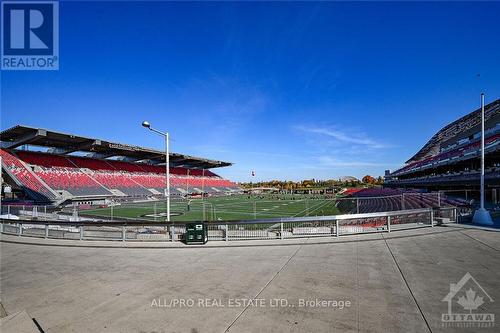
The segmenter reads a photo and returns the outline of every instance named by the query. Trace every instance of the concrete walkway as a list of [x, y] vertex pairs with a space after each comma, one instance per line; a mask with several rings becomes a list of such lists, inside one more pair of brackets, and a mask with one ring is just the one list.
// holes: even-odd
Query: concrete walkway
[[494, 332], [495, 328], [467, 328], [445, 327], [441, 319], [448, 309], [447, 303], [442, 301], [450, 291], [450, 283], [457, 283], [468, 271], [495, 302], [483, 295], [484, 303], [475, 311], [500, 315], [500, 234], [496, 232], [455, 226], [408, 230], [390, 233], [301, 240], [293, 245], [290, 241], [212, 242], [202, 247], [169, 248], [165, 247], [135, 248], [134, 243], [106, 242], [88, 242], [27, 239], [39, 245], [25, 244], [26, 238], [2, 235], [0, 246], [1, 301], [8, 314], [26, 310], [46, 332], [356, 332]]

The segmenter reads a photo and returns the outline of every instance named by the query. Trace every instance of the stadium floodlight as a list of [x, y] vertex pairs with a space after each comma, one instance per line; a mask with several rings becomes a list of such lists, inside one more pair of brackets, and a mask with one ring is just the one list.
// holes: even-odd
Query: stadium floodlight
[[485, 128], [484, 130], [485, 124], [484, 97], [484, 93], [481, 93], [481, 165], [480, 188], [480, 207], [475, 213], [473, 217], [473, 222], [478, 224], [487, 225], [493, 225], [492, 219], [488, 211], [485, 209], [484, 204], [485, 199], [484, 196], [484, 186], [485, 164]]
[[167, 202], [167, 222], [170, 222], [170, 215], [171, 217], [170, 210], [170, 180], [169, 157], [169, 133], [167, 132], [162, 132], [151, 127], [150, 123], [147, 121], [143, 121], [142, 126], [164, 137], [165, 141], [165, 161], [166, 167], [165, 165], [166, 171], [166, 185], [165, 194]]

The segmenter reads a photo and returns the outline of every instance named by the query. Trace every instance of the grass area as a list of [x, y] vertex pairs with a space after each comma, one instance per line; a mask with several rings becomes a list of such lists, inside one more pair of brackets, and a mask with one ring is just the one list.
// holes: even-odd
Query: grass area
[[[275, 196], [255, 196], [240, 195], [225, 197], [215, 197], [202, 199], [182, 200], [176, 199], [171, 202], [171, 221], [196, 221], [205, 220], [209, 221], [220, 220], [226, 221], [235, 220], [243, 220], [288, 217], [335, 215], [339, 213], [334, 200], [309, 196]], [[132, 218], [137, 219], [163, 221], [166, 215], [166, 202], [148, 202], [146, 203], [136, 203], [116, 206], [112, 208], [108, 207], [82, 211], [81, 214], [110, 218], [112, 213], [114, 218]]]

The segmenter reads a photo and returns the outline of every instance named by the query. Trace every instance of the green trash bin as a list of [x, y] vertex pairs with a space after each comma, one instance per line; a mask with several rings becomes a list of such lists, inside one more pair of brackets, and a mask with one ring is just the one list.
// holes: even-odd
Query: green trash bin
[[206, 223], [199, 222], [201, 223], [187, 223], [186, 225], [186, 229], [185, 240], [186, 244], [205, 244], [208, 240], [208, 227]]

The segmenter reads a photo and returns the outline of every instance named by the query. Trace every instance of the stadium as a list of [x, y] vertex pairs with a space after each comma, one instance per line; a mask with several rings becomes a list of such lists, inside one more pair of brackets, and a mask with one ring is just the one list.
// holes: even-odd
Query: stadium
[[0, 50], [0, 333], [302, 333], [486, 333], [498, 331], [500, 312], [500, 55], [498, 15], [500, 2], [266, 1], [114, 1], [2, 0]]
[[[443, 322], [423, 299], [446, 290], [448, 281], [462, 274], [454, 259], [458, 252], [462, 261], [482, 268], [497, 257], [498, 239], [493, 228], [466, 229], [477, 206], [479, 157], [478, 132], [480, 113], [476, 110], [442, 129], [398, 171], [387, 172], [383, 187], [356, 187], [331, 190], [263, 193], [251, 191], [217, 175], [217, 168], [231, 167], [232, 163], [175, 153], [169, 155], [169, 169], [165, 163], [165, 153], [144, 147], [20, 125], [1, 131], [2, 195], [1, 239], [5, 281], [1, 309], [0, 325], [8, 332], [44, 332], [44, 327], [54, 332], [77, 331], [101, 332], [104, 325], [113, 332], [186, 326], [196, 312], [196, 321], [189, 324], [190, 331], [246, 331], [245, 327], [274, 327], [273, 331], [286, 331], [290, 321], [301, 331], [350, 330], [362, 324], [362, 331], [421, 331], [438, 329]], [[498, 206], [500, 100], [487, 105], [485, 133], [487, 202], [492, 214]], [[472, 266], [473, 272], [496, 298], [496, 278]], [[396, 299], [396, 303], [372, 317], [371, 310], [385, 298]], [[40, 296], [40, 301], [27, 303], [17, 297], [21, 292]], [[362, 285], [369, 297], [362, 301], [350, 293]], [[131, 310], [135, 319], [131, 321], [115, 313]], [[77, 315], [82, 302], [89, 303], [87, 315]], [[198, 246], [192, 256], [182, 249], [193, 244]], [[321, 308], [321, 304], [335, 304], [333, 313]], [[433, 281], [430, 287], [415, 280], [416, 272], [423, 281]], [[326, 295], [341, 295], [339, 300], [324, 300]], [[189, 234], [204, 236], [200, 241], [189, 240]], [[353, 314], [369, 316], [365, 320], [349, 318]], [[170, 191], [165, 190], [167, 174], [170, 178]], [[481, 323], [490, 327], [495, 323], [488, 319]], [[393, 317], [392, 311], [403, 311], [397, 319]], [[195, 232], [192, 228], [204, 226], [204, 232]], [[171, 311], [157, 315], [163, 307]], [[356, 310], [350, 309], [350, 303], [358, 304]], [[289, 318], [285, 324], [274, 319]], [[178, 251], [159, 255], [164, 250]]]
[[[438, 132], [401, 168], [393, 172], [386, 171], [384, 186], [371, 188], [342, 188], [335, 194], [286, 194], [282, 191], [259, 195], [246, 191], [235, 183], [219, 176], [214, 172], [217, 168], [231, 167], [231, 163], [169, 152], [170, 214], [167, 218], [165, 152], [123, 143], [118, 143], [45, 129], [18, 125], [1, 132], [2, 144], [2, 168], [4, 191], [2, 214], [13, 215], [16, 211], [24, 218], [48, 218], [93, 221], [138, 221], [153, 222], [175, 221], [179, 222], [200, 221], [238, 221], [370, 213], [453, 207], [458, 208], [461, 219], [470, 217], [479, 195], [480, 137], [481, 110], [479, 109], [451, 123]], [[485, 106], [485, 176], [488, 207], [495, 207], [498, 203], [498, 189], [500, 185], [499, 159], [500, 125], [500, 99]]]
[[[338, 214], [367, 213], [438, 207], [459, 207], [465, 212], [470, 212], [479, 197], [481, 110], [478, 109], [446, 126], [437, 133], [401, 168], [392, 172], [386, 171], [384, 188], [344, 188], [335, 195], [306, 195], [280, 194], [259, 196], [246, 194], [237, 184], [214, 173], [217, 168], [231, 167], [231, 163], [175, 153], [169, 153], [169, 169], [172, 221], [229, 221], [288, 217], [325, 216]], [[4, 191], [4, 214], [11, 214], [19, 204], [41, 206], [37, 211], [58, 212], [58, 217], [73, 216], [75, 208], [82, 217], [93, 219], [163, 221], [167, 210], [165, 199], [166, 189], [165, 153], [152, 149], [44, 129], [18, 125], [1, 132], [2, 144], [2, 174], [8, 191]], [[498, 204], [498, 190], [500, 186], [500, 99], [485, 106], [485, 167], [486, 201], [493, 208]]]
[[[3, 198], [4, 205], [3, 212], [9, 214], [14, 213], [10, 206], [42, 206], [44, 210], [64, 212], [64, 207], [76, 207], [84, 215], [110, 219], [128, 218], [156, 220], [164, 219], [166, 210], [165, 195], [166, 180], [165, 173], [165, 153], [145, 148], [43, 129], [23, 126], [16, 126], [0, 133], [2, 140], [2, 169], [8, 191], [8, 197]], [[315, 212], [327, 215], [338, 212], [331, 200], [321, 199], [312, 201], [283, 196], [276, 200], [250, 200], [235, 183], [220, 177], [210, 170], [222, 167], [229, 167], [231, 163], [171, 153], [169, 170], [172, 201], [172, 219], [180, 221], [212, 220], [219, 219], [230, 220], [292, 216], [306, 216]]]
[[[405, 166], [392, 172], [386, 170], [385, 181], [385, 186], [397, 188], [417, 188], [435, 191], [454, 192], [468, 199], [472, 197], [478, 198], [480, 171], [481, 164], [480, 160], [481, 120], [481, 109], [478, 109], [444, 127], [433, 136], [418, 152], [407, 161]], [[499, 202], [500, 172], [500, 99], [485, 106], [485, 174], [486, 194], [489, 201], [494, 205]]]

